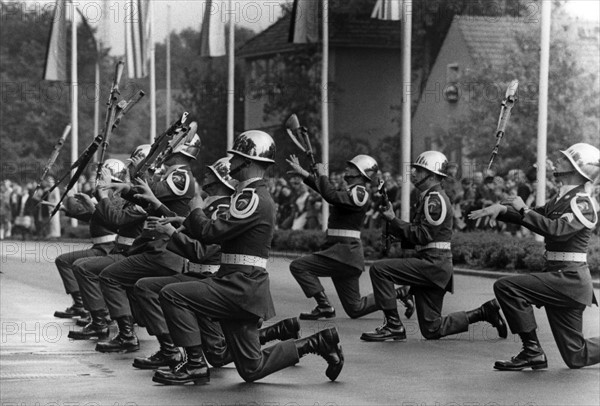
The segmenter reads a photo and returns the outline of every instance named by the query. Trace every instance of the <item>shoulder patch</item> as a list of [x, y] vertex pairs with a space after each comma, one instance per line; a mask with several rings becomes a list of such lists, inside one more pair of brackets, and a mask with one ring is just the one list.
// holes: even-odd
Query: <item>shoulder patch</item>
[[242, 192], [232, 197], [231, 205], [229, 209], [232, 217], [239, 219], [244, 219], [249, 217], [256, 211], [259, 202], [259, 198], [254, 188], [244, 188]]
[[[446, 202], [438, 192], [430, 192], [426, 197], [424, 203], [424, 212], [427, 222], [433, 226], [437, 226], [441, 225], [444, 221], [446, 217], [447, 211]], [[437, 220], [433, 218], [436, 217], [439, 216]]]
[[167, 184], [173, 193], [178, 196], [183, 196], [187, 192], [191, 182], [191, 178], [188, 173], [188, 172], [184, 170], [176, 169], [176, 170], [168, 174], [166, 180]]
[[355, 186], [348, 191], [353, 202], [356, 206], [360, 207], [364, 206], [367, 202], [369, 198], [369, 194], [364, 186], [358, 185]]
[[586, 228], [591, 229], [597, 224], [598, 219], [598, 215], [595, 209], [595, 207], [589, 195], [585, 193], [578, 193], [575, 197], [571, 199], [570, 204], [571, 209], [574, 215]]

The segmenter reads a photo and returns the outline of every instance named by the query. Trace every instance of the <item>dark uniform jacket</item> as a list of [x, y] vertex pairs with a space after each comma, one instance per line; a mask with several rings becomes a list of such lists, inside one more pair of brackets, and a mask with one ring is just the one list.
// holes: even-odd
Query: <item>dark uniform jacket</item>
[[[369, 201], [370, 197], [365, 187], [360, 185], [355, 185], [345, 190], [336, 190], [326, 176], [315, 177], [310, 175], [303, 181], [310, 187], [320, 194], [326, 202], [330, 204], [330, 213], [328, 221], [328, 229], [336, 229], [360, 231], [370, 206]], [[322, 250], [315, 253], [314, 255], [326, 257], [343, 263], [360, 272], [364, 271], [364, 255], [361, 239], [333, 236], [328, 235]]]
[[[181, 232], [177, 232], [172, 235], [167, 247], [171, 251], [186, 258], [192, 263], [208, 265], [220, 265], [221, 246], [217, 244], [203, 244], [191, 236], [190, 231], [184, 228]], [[229, 211], [231, 196], [214, 196], [205, 199], [202, 209], [207, 218], [214, 219], [220, 216], [225, 216]]]
[[[104, 221], [97, 209], [92, 212], [86, 210], [74, 197], [68, 196], [65, 201], [65, 206], [67, 210], [66, 215], [81, 221], [89, 223], [89, 227], [90, 235], [92, 239], [116, 234], [115, 230], [110, 227], [110, 224]], [[107, 243], [93, 244], [92, 248], [99, 249], [108, 254], [114, 246], [114, 242]]]
[[[268, 259], [275, 226], [275, 204], [268, 190], [266, 182], [261, 179], [250, 183], [232, 197], [229, 211], [226, 217], [221, 216], [214, 219], [207, 217], [201, 209], [194, 209], [184, 223], [191, 236], [206, 244], [221, 244], [222, 254], [240, 254]], [[275, 315], [269, 284], [269, 278], [265, 268], [247, 265], [222, 264], [216, 275], [203, 281], [213, 286], [215, 291], [220, 293], [225, 301], [231, 302], [233, 307], [241, 307], [245, 312], [231, 317], [247, 318], [249, 313], [267, 320]]]
[[[104, 223], [109, 225], [113, 230], [117, 231], [118, 236], [131, 239], [135, 239], [140, 236], [147, 216], [146, 211], [134, 203], [120, 199], [116, 203], [113, 199], [107, 198], [103, 198], [97, 205], [96, 210]], [[129, 250], [130, 245], [119, 244], [118, 240], [115, 249], [112, 253], [125, 253]]]
[[[185, 217], [190, 213], [189, 204], [195, 193], [195, 183], [189, 166], [185, 165], [176, 165], [168, 168], [164, 175], [161, 176], [160, 180], [150, 185], [151, 189], [154, 194], [163, 205], [158, 210], [147, 210], [149, 216], [180, 216]], [[133, 255], [143, 253], [162, 253], [166, 252], [166, 247], [170, 238], [168, 234], [162, 233], [155, 230], [143, 229], [142, 233], [134, 242], [127, 255]], [[134, 194], [130, 192], [130, 197]]]
[[[431, 243], [451, 243], [453, 220], [453, 211], [449, 199], [442, 188], [440, 184], [436, 184], [422, 194], [419, 198], [417, 206], [411, 222], [405, 222], [398, 218], [393, 219], [390, 223], [389, 232], [396, 237], [400, 239], [404, 248], [420, 248], [416, 246], [425, 246]], [[448, 291], [453, 292], [453, 276], [452, 255], [451, 251], [434, 248], [418, 249], [416, 257], [423, 259], [431, 265], [424, 266], [421, 270], [424, 275], [439, 287]]]
[[[597, 223], [598, 217], [594, 202], [582, 185], [571, 190], [561, 197], [556, 197], [543, 206], [527, 212], [523, 216], [510, 206], [505, 214], [498, 216], [499, 220], [519, 224], [545, 237], [545, 250], [552, 252], [587, 253], [589, 242], [593, 229]], [[558, 291], [577, 302], [588, 306], [597, 302], [593, 292], [593, 287], [590, 272], [586, 262], [579, 262], [547, 261], [544, 272], [531, 274], [538, 278], [548, 286]]]

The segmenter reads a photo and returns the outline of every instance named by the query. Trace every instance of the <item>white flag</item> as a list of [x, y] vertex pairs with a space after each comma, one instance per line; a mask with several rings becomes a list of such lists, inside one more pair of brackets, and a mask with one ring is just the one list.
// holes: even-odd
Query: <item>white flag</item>
[[149, 42], [150, 35], [149, 0], [129, 0], [125, 20], [126, 53], [127, 59], [127, 67], [129, 78], [133, 79], [146, 77], [149, 72], [150, 43]]
[[402, 12], [402, 0], [378, 0], [374, 8], [372, 13], [371, 18], [383, 20], [394, 20], [398, 21], [401, 20]]
[[213, 57], [217, 57], [226, 55], [225, 36], [225, 22], [219, 9], [218, 8], [218, 3], [211, 0], [207, 0], [204, 15], [201, 31], [201, 56]]

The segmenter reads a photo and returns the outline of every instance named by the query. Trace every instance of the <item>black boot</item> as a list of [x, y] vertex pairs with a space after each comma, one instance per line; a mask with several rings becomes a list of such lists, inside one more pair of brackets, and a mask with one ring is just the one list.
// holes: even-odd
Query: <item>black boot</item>
[[299, 331], [300, 327], [298, 319], [294, 317], [283, 320], [271, 326], [266, 327], [259, 330], [259, 334], [260, 344], [263, 345], [270, 341], [277, 340], [299, 339], [300, 337]]
[[88, 324], [92, 322], [92, 318], [90, 314], [88, 317], [86, 317], [80, 318], [75, 321], [75, 325], [80, 327], [84, 327], [88, 325]]
[[415, 309], [414, 296], [409, 293], [411, 287], [407, 286], [402, 286], [396, 289], [396, 298], [402, 302], [405, 307], [405, 317], [409, 320], [414, 313]]
[[60, 318], [89, 317], [89, 313], [85, 310], [80, 292], [72, 292], [71, 295], [73, 299], [73, 305], [69, 307], [64, 311], [55, 311], [54, 316]]
[[335, 310], [331, 305], [324, 291], [317, 293], [314, 297], [317, 302], [317, 306], [309, 313], [301, 313], [299, 317], [302, 320], [317, 320], [321, 318], [334, 318], [336, 314], [335, 315]]
[[508, 334], [507, 326], [500, 312], [500, 307], [496, 299], [492, 299], [476, 309], [466, 312], [468, 320], [470, 324], [480, 321], [484, 321], [488, 322], [497, 329], [499, 337], [506, 339]]
[[133, 367], [140, 369], [157, 369], [161, 367], [173, 367], [182, 362], [183, 357], [178, 347], [173, 342], [169, 334], [163, 334], [157, 336], [161, 349], [154, 354], [148, 357], [139, 358], [135, 358], [133, 362]]
[[395, 341], [402, 340], [406, 340], [406, 334], [405, 329], [400, 319], [397, 309], [392, 309], [384, 311], [385, 316], [383, 325], [376, 328], [374, 332], [366, 332], [361, 335], [360, 339], [364, 341], [374, 342], [378, 342], [391, 340]]
[[317, 354], [324, 358], [328, 363], [328, 367], [326, 371], [326, 376], [333, 381], [339, 376], [344, 364], [344, 358], [336, 327], [331, 327], [308, 337], [299, 339], [295, 343], [299, 358], [309, 353]]
[[139, 350], [139, 342], [137, 337], [134, 332], [134, 322], [132, 316], [129, 315], [116, 318], [119, 330], [119, 333], [109, 341], [97, 343], [95, 350], [103, 353], [122, 352], [133, 352]]
[[210, 373], [200, 345], [194, 347], [186, 347], [185, 349], [186, 355], [185, 360], [171, 370], [157, 370], [152, 379], [154, 382], [161, 383], [165, 385], [183, 385], [192, 382], [196, 384], [206, 383], [210, 381]]
[[68, 337], [75, 340], [84, 340], [94, 338], [102, 339], [108, 337], [109, 333], [109, 326], [110, 320], [108, 312], [105, 308], [97, 311], [91, 311], [92, 321], [79, 331], [69, 331]]
[[540, 369], [544, 369], [548, 367], [547, 359], [537, 337], [535, 330], [527, 333], [518, 333], [523, 343], [522, 351], [516, 356], [512, 357], [510, 361], [502, 360], [496, 361], [494, 367], [495, 369], [507, 371], [520, 371], [526, 368], [531, 368], [535, 370]]

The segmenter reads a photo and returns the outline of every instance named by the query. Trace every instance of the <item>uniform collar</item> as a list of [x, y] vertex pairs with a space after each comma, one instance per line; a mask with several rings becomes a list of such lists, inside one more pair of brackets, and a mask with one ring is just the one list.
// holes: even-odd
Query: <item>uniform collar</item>
[[560, 187], [558, 197], [557, 199], [561, 199], [570, 192], [575, 189], [579, 187], [581, 185], [564, 185]]
[[429, 188], [424, 191], [420, 194], [420, 198], [423, 199], [429, 192], [433, 190], [437, 190], [437, 188], [441, 185], [438, 183], [436, 183]]
[[255, 182], [259, 181], [263, 179], [262, 177], [255, 177], [243, 181], [238, 184], [236, 188], [236, 192], [238, 193], [251, 184]]

